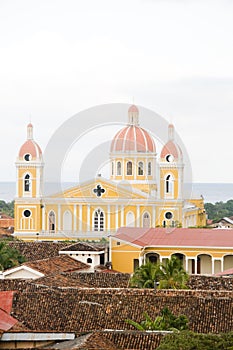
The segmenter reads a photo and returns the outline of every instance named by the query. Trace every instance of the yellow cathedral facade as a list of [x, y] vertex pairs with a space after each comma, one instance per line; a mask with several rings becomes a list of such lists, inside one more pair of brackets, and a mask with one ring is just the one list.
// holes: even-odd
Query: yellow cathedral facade
[[108, 179], [98, 176], [93, 180], [79, 184], [60, 193], [47, 196], [43, 195], [43, 172], [44, 166], [42, 150], [33, 138], [33, 127], [31, 123], [27, 126], [27, 140], [20, 148], [16, 162], [17, 185], [15, 203], [15, 230], [14, 234], [17, 238], [25, 240], [53, 240], [98, 239], [112, 235], [121, 227], [151, 228], [160, 227], [194, 227], [206, 225], [206, 217], [204, 207], [203, 198], [184, 198], [183, 189], [184, 167], [182, 151], [175, 139], [174, 125], [169, 124], [168, 129], [168, 138], [159, 155], [156, 152], [155, 142], [149, 131], [141, 127], [139, 123], [139, 108], [133, 104], [128, 110], [128, 124], [118, 131], [112, 141], [109, 155], [110, 165], [110, 178]]

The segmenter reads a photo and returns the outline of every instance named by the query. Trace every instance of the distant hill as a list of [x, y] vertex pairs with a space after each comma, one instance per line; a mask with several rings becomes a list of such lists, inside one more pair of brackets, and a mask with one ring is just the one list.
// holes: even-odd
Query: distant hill
[[233, 215], [233, 199], [223, 202], [221, 201], [214, 204], [210, 203], [206, 203], [205, 205], [205, 209], [208, 215], [208, 219], [210, 219], [214, 221], [217, 221], [223, 218], [224, 217], [232, 217]]
[[0, 214], [3, 213], [8, 215], [12, 217], [13, 219], [14, 215], [14, 201], [8, 202], [3, 201], [5, 200], [0, 200]]

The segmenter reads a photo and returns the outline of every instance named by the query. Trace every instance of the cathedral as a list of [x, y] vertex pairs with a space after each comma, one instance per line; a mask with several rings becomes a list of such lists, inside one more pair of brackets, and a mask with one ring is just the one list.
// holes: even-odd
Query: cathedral
[[43, 195], [43, 174], [44, 166], [42, 150], [33, 137], [33, 126], [30, 122], [27, 127], [27, 141], [20, 147], [16, 163], [17, 185], [15, 203], [15, 229], [14, 236], [23, 240], [62, 240], [91, 239], [95, 240], [115, 234], [119, 227], [151, 228], [160, 227], [190, 227], [205, 226], [206, 220], [203, 198], [184, 198], [183, 186], [185, 166], [183, 159], [182, 150], [175, 140], [174, 126], [169, 124], [167, 141], [163, 146], [161, 152], [157, 155], [155, 142], [149, 131], [140, 126], [139, 119], [139, 108], [133, 104], [128, 110], [128, 124], [119, 130], [112, 140], [109, 152], [110, 174], [108, 180], [100, 175], [88, 182], [80, 183], [55, 195]]

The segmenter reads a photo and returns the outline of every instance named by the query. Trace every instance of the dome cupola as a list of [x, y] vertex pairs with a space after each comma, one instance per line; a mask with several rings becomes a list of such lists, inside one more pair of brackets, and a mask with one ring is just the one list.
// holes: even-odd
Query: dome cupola
[[33, 126], [30, 122], [27, 126], [27, 139], [25, 143], [21, 146], [18, 157], [19, 157], [20, 160], [24, 160], [27, 161], [41, 159], [42, 155], [42, 153], [41, 149], [38, 144], [34, 141], [33, 136]]
[[168, 142], [163, 146], [160, 157], [162, 158], [160, 159], [170, 162], [182, 160], [183, 157], [181, 149], [178, 144], [174, 141], [174, 126], [171, 124], [169, 124], [168, 129]]
[[151, 153], [155, 153], [156, 149], [154, 141], [147, 131], [139, 126], [139, 112], [138, 108], [133, 104], [128, 110], [128, 125], [119, 131], [115, 136], [112, 141], [111, 146], [111, 152], [114, 153], [136, 153], [141, 152], [146, 153], [150, 152]]

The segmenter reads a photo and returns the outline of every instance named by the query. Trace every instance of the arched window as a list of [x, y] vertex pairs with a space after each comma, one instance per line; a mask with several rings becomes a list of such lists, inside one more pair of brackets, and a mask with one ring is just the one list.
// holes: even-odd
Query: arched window
[[130, 175], [128, 176], [132, 175], [132, 163], [133, 162], [129, 161], [127, 163], [127, 175]]
[[143, 227], [145, 228], [149, 228], [150, 226], [150, 216], [148, 212], [145, 212], [143, 215]]
[[139, 162], [138, 165], [138, 175], [143, 175], [144, 171], [144, 166], [143, 162]]
[[121, 174], [121, 162], [117, 162], [117, 175], [120, 176]]
[[68, 210], [66, 210], [63, 215], [63, 230], [66, 231], [72, 231], [72, 215], [70, 211]]
[[26, 192], [30, 192], [31, 190], [31, 179], [29, 174], [26, 174], [24, 178], [24, 191]]
[[132, 213], [131, 211], [127, 213], [126, 218], [126, 226], [131, 227], [135, 227], [135, 214], [134, 216], [133, 211]]
[[91, 258], [87, 258], [87, 263], [91, 264], [92, 263], [92, 259]]
[[49, 232], [55, 232], [56, 227], [55, 222], [56, 224], [56, 219], [54, 211], [50, 211], [49, 214]]
[[165, 180], [165, 183], [166, 193], [172, 193], [173, 189], [173, 179], [171, 175], [168, 175]]
[[148, 176], [151, 176], [152, 174], [152, 169], [151, 162], [148, 162]]
[[102, 211], [99, 209], [94, 212], [94, 218], [93, 216], [94, 224], [93, 222], [94, 231], [104, 231], [104, 215], [103, 211]]

